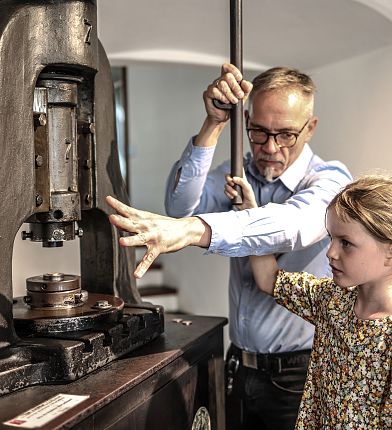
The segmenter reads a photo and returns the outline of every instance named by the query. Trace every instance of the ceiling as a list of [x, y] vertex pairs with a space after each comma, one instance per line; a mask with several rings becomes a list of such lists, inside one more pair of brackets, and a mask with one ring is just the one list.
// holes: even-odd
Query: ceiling
[[[286, 65], [309, 70], [369, 52], [392, 44], [392, 0], [243, 0], [243, 50], [244, 68], [258, 69], [274, 65]], [[97, 0], [99, 36], [112, 63], [119, 64], [131, 61], [157, 61], [217, 65], [227, 62], [230, 56], [229, 47], [229, 34], [230, 0], [225, 0]]]

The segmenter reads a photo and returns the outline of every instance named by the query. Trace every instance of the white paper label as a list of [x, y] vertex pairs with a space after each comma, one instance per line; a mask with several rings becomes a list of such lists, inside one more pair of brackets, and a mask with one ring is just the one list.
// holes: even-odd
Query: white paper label
[[22, 428], [26, 428], [30, 429], [34, 428], [38, 428], [46, 424], [55, 418], [87, 399], [90, 396], [59, 394], [29, 410], [6, 422], [2, 423], [7, 425]]

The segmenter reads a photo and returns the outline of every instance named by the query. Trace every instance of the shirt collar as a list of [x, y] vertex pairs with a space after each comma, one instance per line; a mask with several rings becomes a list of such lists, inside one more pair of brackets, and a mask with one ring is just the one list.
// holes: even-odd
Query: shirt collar
[[[271, 182], [274, 183], [280, 181], [291, 191], [293, 192], [296, 188], [299, 183], [303, 178], [306, 172], [311, 160], [313, 156], [313, 153], [309, 145], [306, 143], [303, 148], [299, 156], [288, 168], [283, 174]], [[249, 166], [249, 170], [252, 175], [263, 183], [267, 183], [264, 177], [260, 175], [258, 171], [253, 162]]]

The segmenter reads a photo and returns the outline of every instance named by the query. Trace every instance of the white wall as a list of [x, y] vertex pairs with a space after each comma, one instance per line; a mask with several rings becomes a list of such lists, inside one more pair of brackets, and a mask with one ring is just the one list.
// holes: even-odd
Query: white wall
[[[164, 205], [165, 182], [172, 165], [180, 156], [191, 135], [198, 132], [205, 115], [202, 93], [206, 87], [219, 73], [218, 67], [150, 63], [143, 64], [133, 63], [128, 66], [130, 119], [131, 171], [131, 201], [134, 206], [149, 211], [165, 214]], [[161, 256], [159, 260], [163, 263], [165, 283], [179, 288], [179, 306], [181, 310], [198, 314], [228, 316], [227, 288], [229, 263], [227, 258], [213, 255], [205, 256], [202, 249], [189, 248], [177, 253]], [[214, 161], [214, 166], [230, 157], [230, 137], [227, 129], [216, 151]]]
[[391, 133], [392, 105], [392, 46], [362, 56], [327, 66], [312, 73], [318, 87], [316, 110], [320, 118], [319, 128], [312, 142], [313, 149], [325, 159], [339, 159], [347, 164], [354, 175], [358, 175], [380, 169], [392, 171], [392, 137]]

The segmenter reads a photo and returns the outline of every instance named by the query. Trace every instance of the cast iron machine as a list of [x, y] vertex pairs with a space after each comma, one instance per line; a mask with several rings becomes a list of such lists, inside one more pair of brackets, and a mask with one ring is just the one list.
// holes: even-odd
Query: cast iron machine
[[[0, 0], [0, 146], [1, 150], [0, 287], [0, 395], [29, 385], [74, 380], [149, 341], [163, 332], [163, 308], [142, 302], [133, 278], [134, 253], [128, 248], [119, 248], [119, 233], [108, 221], [109, 209], [105, 203], [105, 195], [113, 195], [126, 203], [128, 199], [120, 172], [115, 133], [114, 101], [110, 67], [105, 53], [97, 37], [96, 5], [94, 0], [38, 0], [34, 1]], [[80, 240], [81, 276], [54, 272], [36, 275], [26, 280], [26, 296], [13, 299], [12, 276], [12, 259], [14, 239], [23, 222], [29, 223], [30, 229], [22, 234], [23, 238], [54, 248], [76, 237]]]

